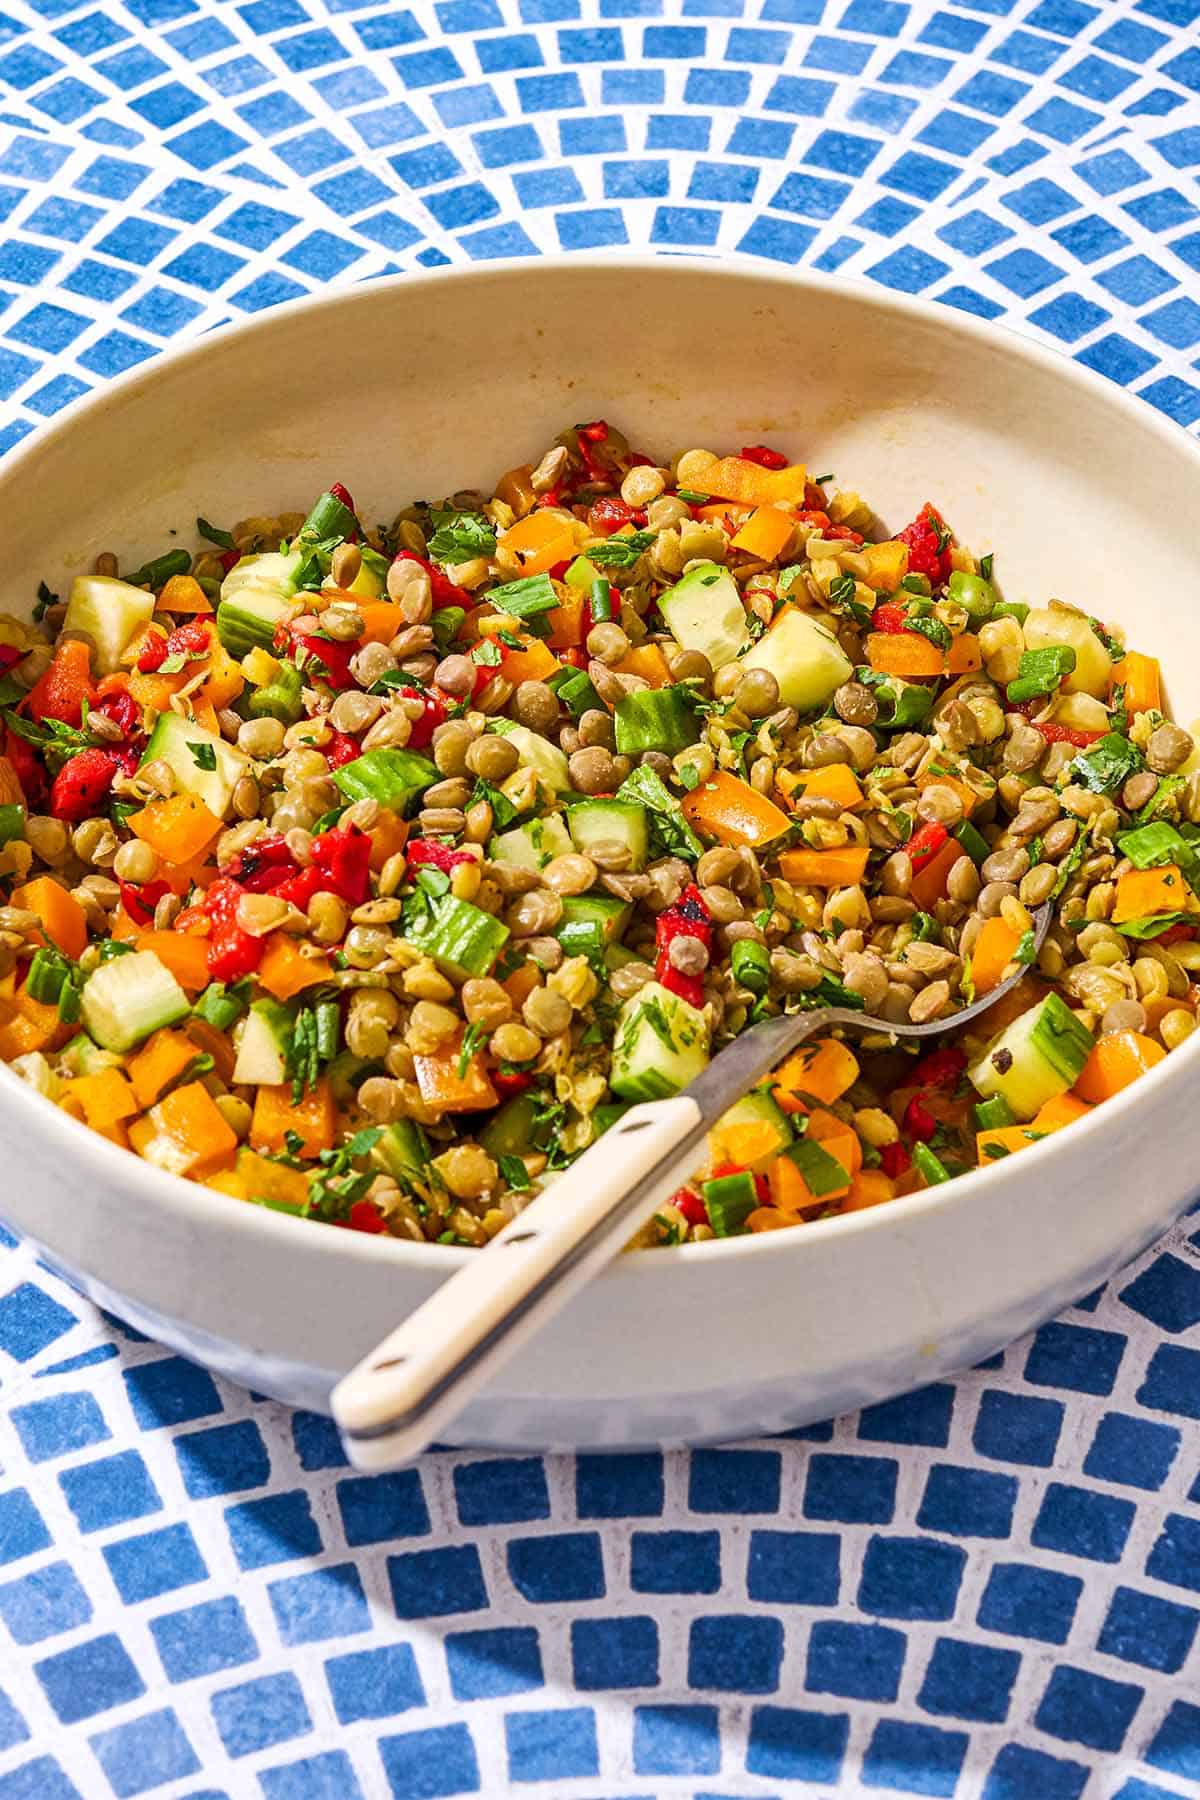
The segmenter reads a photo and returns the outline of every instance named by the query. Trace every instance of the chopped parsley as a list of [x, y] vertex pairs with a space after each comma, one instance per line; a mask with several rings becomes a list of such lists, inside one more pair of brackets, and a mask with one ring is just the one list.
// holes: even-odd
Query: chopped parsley
[[211, 744], [192, 741], [188, 740], [187, 747], [197, 767], [205, 771], [214, 771], [217, 767], [215, 746]]
[[428, 555], [435, 561], [453, 565], [494, 554], [498, 544], [494, 531], [484, 516], [480, 513], [432, 509], [431, 514], [432, 533], [427, 542]]

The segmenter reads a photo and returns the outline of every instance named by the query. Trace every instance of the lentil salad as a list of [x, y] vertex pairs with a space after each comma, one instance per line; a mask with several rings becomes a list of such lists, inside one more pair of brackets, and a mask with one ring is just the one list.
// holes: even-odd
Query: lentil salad
[[[658, 466], [601, 419], [565, 431], [537, 463], [369, 527], [336, 483], [306, 514], [247, 518], [227, 530], [197, 519], [197, 550], [172, 549], [123, 576], [109, 553], [61, 599], [43, 588], [33, 625], [0, 617], [0, 1058], [71, 1115], [154, 1164], [252, 1203], [409, 1240], [483, 1245], [631, 1103], [679, 1091], [739, 1029], [778, 1010], [838, 1002], [899, 1022], [944, 1018], [1024, 964], [1026, 976], [976, 1028], [923, 1057], [887, 1038], [809, 1043], [710, 1131], [708, 1163], [637, 1236], [646, 1246], [765, 1231], [878, 1204], [1028, 1147], [1126, 1086], [1194, 1031], [1200, 958], [1200, 759], [1191, 735], [1166, 719], [1156, 660], [1124, 645], [1121, 629], [1063, 601], [1011, 602], [930, 503], [892, 537], [859, 495], [759, 444], [729, 455], [693, 448]], [[1038, 954], [1029, 910], [1050, 901], [1056, 918]]]

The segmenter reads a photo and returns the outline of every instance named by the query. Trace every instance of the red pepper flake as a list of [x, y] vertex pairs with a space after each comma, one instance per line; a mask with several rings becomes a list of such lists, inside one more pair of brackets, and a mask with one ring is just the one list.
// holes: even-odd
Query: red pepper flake
[[788, 458], [782, 453], [761, 445], [742, 447], [740, 454], [741, 459], [749, 461], [768, 470], [775, 471], [788, 467]]
[[54, 779], [51, 789], [50, 810], [52, 816], [66, 822], [79, 822], [95, 813], [107, 798], [119, 765], [112, 752], [95, 748], [89, 748], [81, 751], [67, 761]]

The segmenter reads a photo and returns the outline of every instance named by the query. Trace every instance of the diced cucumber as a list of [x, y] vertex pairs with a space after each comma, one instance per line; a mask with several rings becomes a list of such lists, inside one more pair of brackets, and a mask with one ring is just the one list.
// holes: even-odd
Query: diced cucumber
[[559, 748], [525, 726], [510, 723], [506, 720], [501, 722], [503, 733], [517, 749], [522, 766], [532, 766], [541, 784], [557, 792], [569, 791], [572, 785], [568, 770], [567, 758]]
[[565, 572], [564, 580], [568, 585], [589, 592], [593, 584], [600, 576], [600, 572], [592, 562], [584, 555], [578, 555]]
[[695, 862], [703, 853], [703, 846], [684, 817], [680, 802], [670, 791], [656, 772], [646, 764], [639, 764], [617, 790], [616, 799], [644, 804], [648, 810], [654, 835], [667, 852]]
[[557, 696], [561, 705], [565, 706], [575, 718], [580, 718], [585, 711], [598, 709], [603, 705], [587, 671], [565, 665], [561, 670], [552, 675], [546, 683]]
[[728, 570], [713, 562], [704, 562], [690, 569], [676, 586], [658, 598], [659, 612], [680, 647], [703, 654], [715, 670], [738, 657], [751, 642], [746, 613], [737, 584]]
[[838, 687], [851, 678], [853, 668], [830, 628], [795, 607], [787, 607], [741, 661], [744, 669], [761, 668], [772, 674], [778, 683], [781, 705], [794, 707], [802, 714], [823, 707]]
[[491, 860], [511, 866], [539, 871], [551, 860], [572, 850], [572, 841], [559, 814], [551, 814], [543, 818], [532, 819], [495, 837], [488, 846]]
[[566, 956], [601, 952], [621, 935], [628, 920], [631, 906], [627, 903], [606, 895], [586, 894], [565, 897], [562, 902], [562, 915], [555, 932]]
[[368, 751], [333, 771], [334, 783], [349, 803], [372, 797], [382, 806], [403, 814], [415, 799], [439, 778], [435, 764], [428, 758], [407, 749], [388, 747]]
[[708, 1025], [703, 1014], [659, 983], [650, 981], [624, 1004], [617, 1023], [609, 1080], [613, 1094], [632, 1101], [665, 1098], [680, 1091], [708, 1065]]
[[1051, 992], [1036, 1006], [1017, 1017], [994, 1039], [974, 1065], [968, 1069], [968, 1076], [982, 1097], [1002, 1096], [1019, 1122], [1031, 1120], [1046, 1102], [1067, 1092], [1074, 1086], [1093, 1048], [1093, 1036], [1056, 993]]
[[291, 604], [297, 590], [297, 581], [305, 559], [300, 551], [284, 553], [277, 551], [244, 557], [227, 573], [222, 582], [216, 620], [219, 639], [231, 655], [240, 658], [256, 645], [270, 647], [279, 624], [293, 609]]
[[129, 1050], [156, 1030], [174, 1024], [190, 1012], [190, 1003], [172, 972], [150, 951], [142, 951], [104, 961], [89, 976], [82, 991], [81, 1021], [90, 1037], [104, 1049], [120, 1053]]
[[461, 981], [487, 975], [510, 935], [509, 929], [492, 915], [469, 903], [447, 895], [429, 898], [425, 907], [409, 907], [403, 921], [403, 936], [410, 944], [437, 963], [442, 972]]
[[740, 1234], [748, 1217], [760, 1204], [754, 1176], [744, 1171], [706, 1181], [703, 1186], [703, 1196], [709, 1220], [715, 1236], [722, 1237]]
[[80, 1032], [66, 1044], [60, 1054], [73, 1073], [82, 1076], [97, 1074], [107, 1068], [120, 1066], [119, 1054], [101, 1048], [86, 1033]]
[[250, 758], [228, 741], [174, 712], [164, 712], [159, 715], [142, 757], [142, 764], [161, 759], [172, 769], [177, 790], [194, 795], [218, 817], [223, 819], [229, 807], [234, 787], [250, 766]]
[[371, 1152], [372, 1161], [398, 1180], [404, 1182], [423, 1178], [431, 1159], [429, 1143], [421, 1126], [410, 1119], [402, 1118], [387, 1126]]
[[592, 849], [604, 846], [619, 846], [629, 852], [629, 861], [623, 865], [626, 872], [641, 872], [645, 867], [649, 852], [649, 820], [645, 806], [631, 801], [594, 799], [577, 803], [567, 810], [567, 824], [574, 847], [583, 855], [590, 855]]
[[279, 1085], [285, 1081], [287, 1054], [293, 1031], [293, 1014], [287, 1006], [272, 999], [264, 998], [254, 1002], [246, 1018], [239, 1043], [233, 1075], [234, 1083], [256, 1085]]
[[77, 577], [73, 582], [63, 621], [63, 631], [84, 633], [94, 644], [94, 671], [104, 676], [117, 670], [122, 655], [134, 638], [150, 622], [155, 606], [155, 595], [115, 578], [91, 575]]
[[636, 755], [652, 750], [671, 755], [698, 742], [700, 733], [698, 717], [681, 687], [674, 686], [658, 689], [649, 688], [626, 694], [617, 702], [614, 715], [616, 748], [619, 754]]
[[533, 1142], [534, 1120], [540, 1104], [532, 1093], [525, 1092], [514, 1096], [503, 1105], [477, 1134], [478, 1141], [483, 1149], [497, 1161], [503, 1155], [523, 1155], [536, 1148]]

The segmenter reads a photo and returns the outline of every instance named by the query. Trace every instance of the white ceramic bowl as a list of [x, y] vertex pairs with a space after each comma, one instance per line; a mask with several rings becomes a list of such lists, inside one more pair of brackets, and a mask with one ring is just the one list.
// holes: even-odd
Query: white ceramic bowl
[[[1163, 658], [1177, 717], [1200, 714], [1200, 642], [1190, 521], [1200, 510], [1200, 446], [1149, 409], [1068, 361], [955, 313], [868, 289], [704, 261], [611, 259], [501, 266], [376, 283], [282, 309], [212, 336], [105, 389], [2, 463], [6, 606], [30, 603], [42, 577], [58, 589], [105, 547], [135, 561], [160, 550], [173, 528], [188, 542], [197, 513], [219, 520], [304, 506], [334, 479], [346, 482], [367, 518], [389, 517], [404, 500], [494, 478], [576, 420], [606, 415], [652, 452], [769, 441], [864, 492], [894, 529], [931, 497], [975, 550], [994, 549], [1005, 595], [1038, 604], [1055, 595], [1127, 623], [1139, 646]], [[1194, 1178], [1192, 1104], [1200, 1047], [1195, 1040], [1086, 1123], [948, 1187], [794, 1231], [622, 1258], [467, 1410], [454, 1440], [503, 1447], [625, 1446], [742, 1436], [794, 1426], [899, 1392], [970, 1364], [1075, 1299], [1148, 1244], [1184, 1207]], [[322, 1408], [333, 1382], [469, 1253], [350, 1234], [297, 1221], [172, 1178], [99, 1139], [0, 1069], [0, 1134], [17, 1156], [0, 1179], [0, 1210], [94, 1298], [171, 1346], [278, 1398]]]

